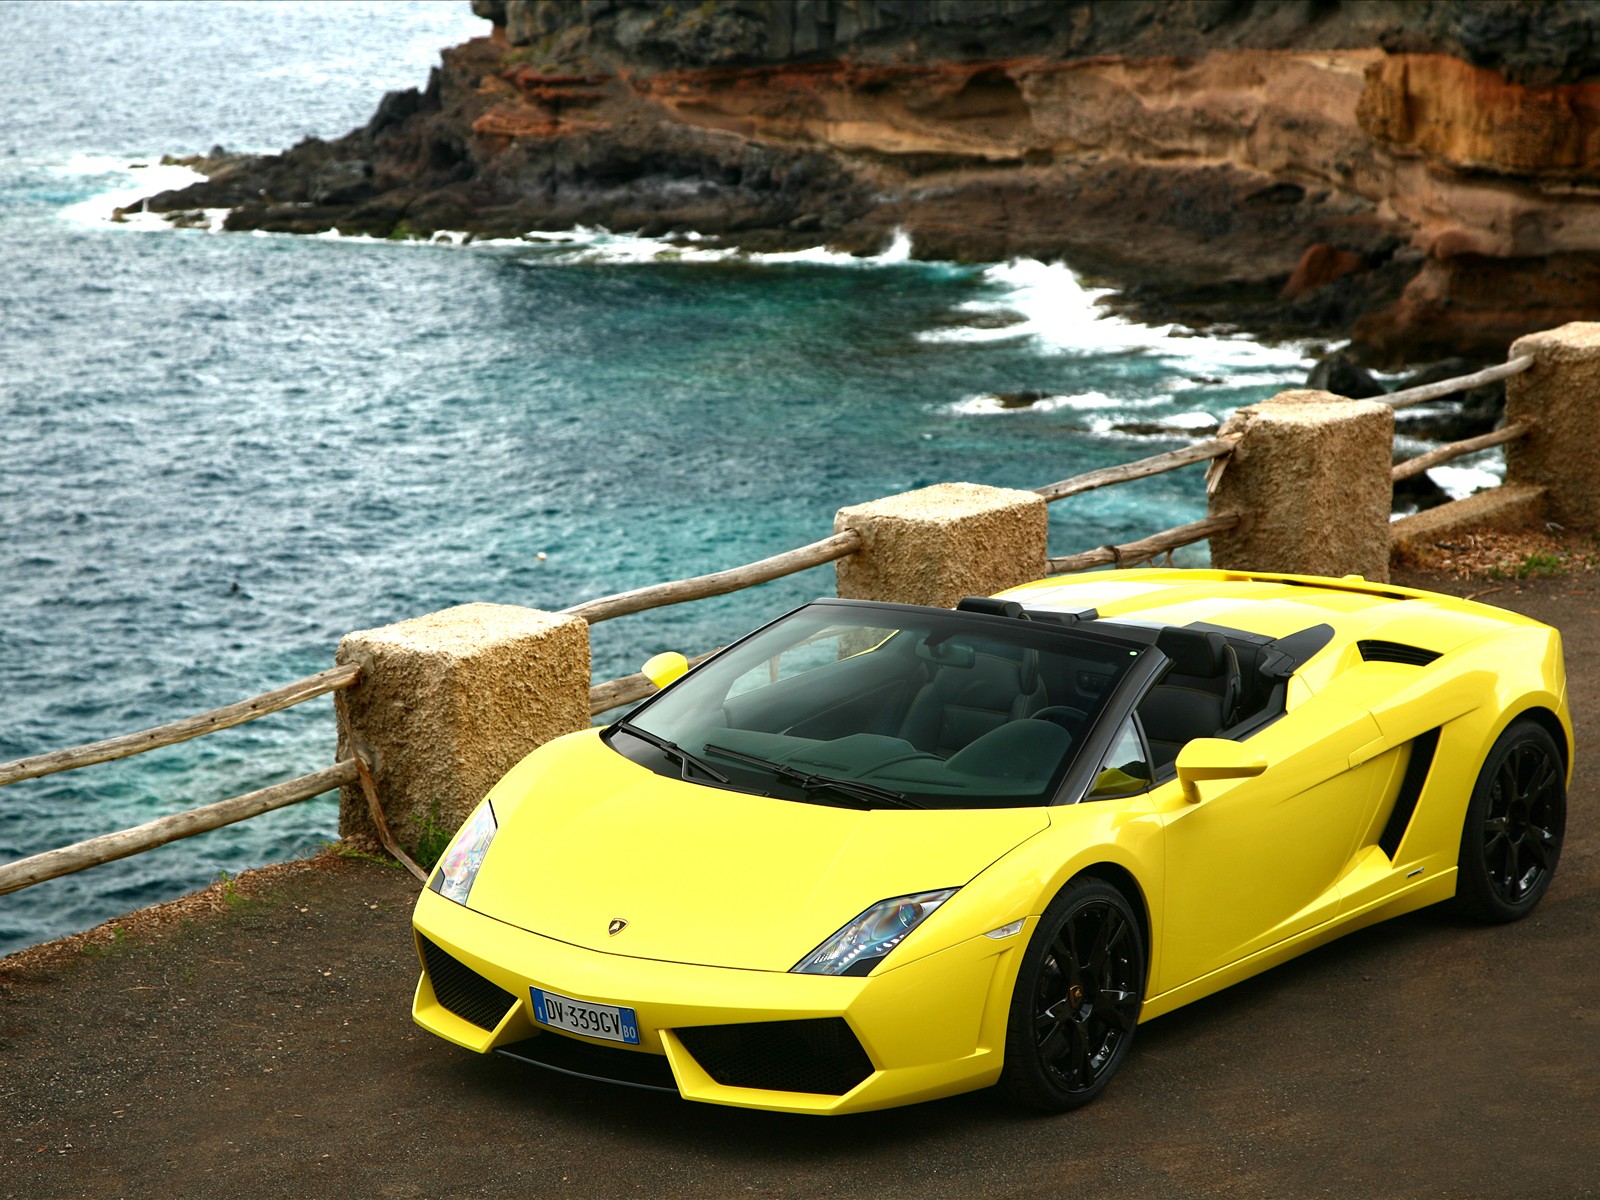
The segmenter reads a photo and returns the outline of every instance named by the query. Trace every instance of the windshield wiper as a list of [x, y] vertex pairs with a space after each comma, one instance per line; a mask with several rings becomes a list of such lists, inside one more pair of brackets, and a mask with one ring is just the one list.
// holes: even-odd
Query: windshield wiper
[[688, 768], [692, 766], [724, 785], [730, 782], [729, 777], [717, 769], [673, 742], [640, 727], [627, 720], [622, 720], [615, 723], [613, 727], [653, 746], [680, 763], [680, 777], [688, 781]]
[[827, 788], [861, 801], [878, 801], [891, 806], [907, 808], [925, 808], [901, 792], [863, 781], [821, 775], [804, 771], [794, 766], [726, 747], [706, 743], [705, 752], [773, 770], [778, 777], [807, 791]]

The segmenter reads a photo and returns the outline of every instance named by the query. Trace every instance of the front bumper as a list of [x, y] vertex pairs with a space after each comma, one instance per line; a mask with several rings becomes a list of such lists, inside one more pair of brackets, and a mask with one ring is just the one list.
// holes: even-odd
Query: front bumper
[[[1031, 933], [1033, 920], [1006, 939], [975, 938], [869, 977], [844, 978], [710, 967], [642, 959], [581, 948], [506, 925], [424, 889], [416, 907], [414, 926], [424, 967], [414, 1000], [413, 1019], [427, 1030], [476, 1052], [498, 1051], [573, 1073], [643, 1086], [672, 1085], [686, 1099], [779, 1111], [828, 1114], [863, 1111], [919, 1101], [989, 1086], [1000, 1074], [1008, 1008], [1021, 950]], [[641, 1041], [637, 1048], [551, 1031], [533, 1021], [531, 987], [598, 1003], [635, 1009]], [[561, 1054], [540, 1053], [544, 1039], [560, 1039]]]

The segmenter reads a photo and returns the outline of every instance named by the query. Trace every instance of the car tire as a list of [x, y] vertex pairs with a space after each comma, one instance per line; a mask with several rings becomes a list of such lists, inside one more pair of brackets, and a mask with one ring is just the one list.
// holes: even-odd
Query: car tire
[[1044, 912], [1027, 946], [1011, 1001], [1000, 1089], [1013, 1102], [1042, 1111], [1063, 1112], [1089, 1103], [1103, 1091], [1128, 1054], [1142, 999], [1146, 959], [1140, 922], [1125, 896], [1109, 883], [1082, 876], [1067, 885]]
[[1455, 904], [1459, 912], [1481, 922], [1501, 923], [1519, 920], [1532, 910], [1547, 890], [1559, 858], [1566, 817], [1565, 767], [1554, 739], [1541, 724], [1526, 718], [1514, 721], [1494, 743], [1479, 774], [1468, 805], [1460, 844]]

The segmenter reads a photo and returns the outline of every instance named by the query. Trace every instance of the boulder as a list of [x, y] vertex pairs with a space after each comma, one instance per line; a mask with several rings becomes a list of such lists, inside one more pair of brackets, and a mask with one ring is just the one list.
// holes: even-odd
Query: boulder
[[1386, 389], [1346, 351], [1338, 351], [1323, 358], [1313, 367], [1305, 383], [1308, 389], [1327, 392], [1352, 399], [1365, 399], [1385, 395]]

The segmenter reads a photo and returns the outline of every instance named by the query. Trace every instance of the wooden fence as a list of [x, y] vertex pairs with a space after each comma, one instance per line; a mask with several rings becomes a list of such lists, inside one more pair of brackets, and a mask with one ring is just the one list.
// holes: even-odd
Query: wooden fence
[[[368, 762], [358, 753], [321, 771], [243, 795], [0, 866], [1, 895], [306, 800], [338, 787], [360, 785], [382, 843], [420, 878], [425, 875], [389, 835]], [[248, 700], [138, 733], [0, 764], [0, 786], [138, 754], [250, 721], [331, 692], [339, 705], [342, 692], [360, 681], [360, 668], [345, 664]], [[858, 554], [863, 546], [860, 532], [847, 530], [814, 543], [739, 567], [588, 600], [561, 611], [592, 624], [630, 614], [735, 592]], [[1213, 473], [1235, 451], [1238, 435], [1223, 435], [1185, 448], [1078, 475], [1034, 490], [1048, 503], [1204, 462]], [[1226, 511], [1131, 542], [1046, 559], [1048, 574], [1074, 572], [1105, 565], [1128, 566], [1144, 563], [1238, 526], [1243, 517]], [[1533, 426], [1521, 421], [1489, 434], [1452, 443], [1392, 467], [1396, 482], [1476, 451], [1527, 436]], [[1397, 409], [1460, 392], [1528, 370], [1534, 358], [1524, 355], [1478, 373], [1380, 397]], [[655, 689], [641, 673], [593, 685], [589, 693], [591, 716], [643, 699]]]
[[[145, 824], [18, 860], [0, 867], [0, 894], [5, 894], [313, 798], [334, 788], [358, 781], [358, 764], [349, 758], [319, 772], [196, 809], [170, 815]], [[358, 668], [341, 665], [251, 699], [144, 731], [70, 749], [61, 750], [0, 764], [0, 786], [131, 756], [229, 728], [354, 685], [360, 677]]]
[[[1535, 363], [1532, 355], [1520, 355], [1500, 364], [1470, 375], [1412, 388], [1375, 398], [1397, 410], [1473, 389], [1489, 383], [1501, 381], [1529, 370]], [[1391, 470], [1391, 480], [1398, 482], [1420, 475], [1432, 468], [1484, 449], [1509, 443], [1528, 436], [1533, 427], [1530, 422], [1515, 422], [1490, 433], [1450, 443], [1396, 465]]]

